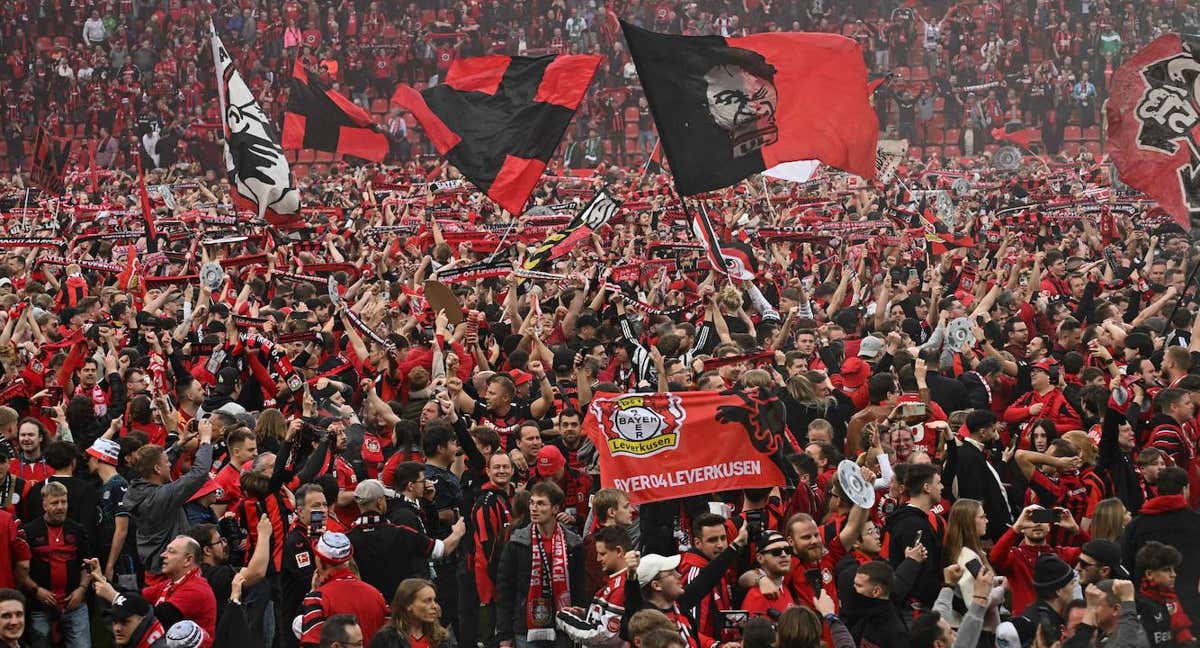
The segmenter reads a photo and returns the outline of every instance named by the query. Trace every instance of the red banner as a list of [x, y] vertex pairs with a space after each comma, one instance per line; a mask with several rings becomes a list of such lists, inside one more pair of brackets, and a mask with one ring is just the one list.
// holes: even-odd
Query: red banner
[[766, 392], [695, 392], [628, 394], [597, 393], [590, 405], [582, 427], [598, 449], [602, 486], [625, 491], [636, 504], [737, 489], [782, 486], [788, 483], [784, 453], [791, 450], [782, 433], [784, 414], [783, 404]]

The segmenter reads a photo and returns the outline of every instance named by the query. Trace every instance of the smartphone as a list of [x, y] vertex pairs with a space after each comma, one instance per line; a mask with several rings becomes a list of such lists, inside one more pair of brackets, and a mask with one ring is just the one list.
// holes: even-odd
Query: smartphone
[[318, 537], [323, 533], [325, 524], [325, 512], [321, 511], [313, 511], [310, 513], [309, 534], [310, 537]]
[[915, 269], [910, 269], [908, 273], [908, 280], [913, 281], [919, 279], [919, 272]]
[[1031, 512], [1030, 517], [1031, 521], [1038, 524], [1052, 524], [1057, 521], [1058, 516], [1058, 512], [1053, 509], [1039, 509]]
[[823, 578], [819, 569], [809, 569], [805, 571], [805, 578], [812, 590], [815, 596], [819, 596], [819, 594], [823, 588]]
[[906, 402], [901, 404], [901, 417], [907, 420], [915, 420], [927, 418], [927, 404], [924, 402]]
[[965, 564], [965, 569], [970, 573], [972, 577], [977, 577], [982, 567], [982, 563], [978, 558], [972, 560]]
[[63, 387], [59, 385], [53, 385], [46, 388], [48, 393], [47, 398], [48, 401], [56, 404], [61, 402], [63, 397]]

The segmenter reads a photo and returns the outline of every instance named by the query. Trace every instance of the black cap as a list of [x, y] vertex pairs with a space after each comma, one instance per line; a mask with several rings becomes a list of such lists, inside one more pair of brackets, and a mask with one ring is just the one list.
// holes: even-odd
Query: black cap
[[236, 368], [230, 367], [224, 367], [218, 373], [215, 387], [215, 391], [221, 394], [226, 395], [231, 394], [239, 377], [240, 373]]
[[112, 603], [112, 613], [114, 618], [118, 620], [126, 620], [134, 616], [140, 616], [144, 617], [150, 614], [151, 608], [147, 601], [139, 595], [131, 593], [118, 594]]
[[1121, 579], [1127, 579], [1131, 576], [1121, 563], [1122, 553], [1120, 546], [1111, 540], [1101, 539], [1095, 539], [1083, 544], [1081, 551], [1102, 566], [1108, 566], [1112, 573], [1112, 578]]

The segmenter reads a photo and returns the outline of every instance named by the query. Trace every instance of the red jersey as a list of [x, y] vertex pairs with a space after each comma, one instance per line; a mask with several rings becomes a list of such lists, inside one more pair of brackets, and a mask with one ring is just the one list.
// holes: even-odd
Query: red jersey
[[300, 643], [304, 646], [317, 646], [320, 642], [321, 630], [326, 619], [337, 614], [353, 614], [357, 619], [363, 635], [364, 643], [369, 644], [373, 636], [384, 624], [390, 612], [387, 604], [377, 589], [361, 580], [345, 567], [330, 572], [323, 583], [305, 597], [301, 609], [301, 632]]
[[211, 638], [215, 633], [217, 611], [215, 598], [210, 586], [197, 567], [179, 579], [174, 581], [164, 579], [143, 589], [142, 596], [153, 605], [169, 603], [179, 610], [183, 618], [192, 620], [208, 633], [209, 639], [201, 648], [207, 648], [213, 644]]
[[1074, 565], [1081, 551], [1080, 547], [1054, 547], [1048, 544], [1038, 545], [1018, 544], [1023, 537], [1010, 528], [1004, 533], [991, 550], [989, 560], [996, 572], [1007, 577], [1013, 597], [1012, 608], [1023, 610], [1036, 600], [1036, 594], [1033, 588], [1033, 567], [1038, 557], [1044, 553], [1055, 553], [1069, 565]]
[[[719, 581], [719, 585], [702, 598], [696, 608], [689, 610], [690, 615], [697, 620], [697, 630], [703, 634], [715, 637], [717, 632], [719, 612], [733, 609], [733, 600], [728, 575]], [[681, 585], [686, 588], [689, 583], [697, 577], [702, 569], [710, 563], [709, 559], [694, 549], [681, 554], [681, 559], [678, 570], [681, 575]]]

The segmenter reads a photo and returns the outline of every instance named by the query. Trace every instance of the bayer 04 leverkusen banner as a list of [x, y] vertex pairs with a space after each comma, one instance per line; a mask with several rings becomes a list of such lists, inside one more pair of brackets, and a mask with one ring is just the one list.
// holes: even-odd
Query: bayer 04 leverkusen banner
[[1200, 44], [1176, 34], [1166, 34], [1159, 37], [1126, 61], [1112, 76], [1106, 110], [1109, 153], [1122, 181], [1154, 198], [1183, 228], [1191, 228], [1193, 222], [1200, 221], [1200, 79]]
[[602, 486], [629, 493], [631, 502], [637, 504], [711, 493], [716, 491], [783, 486], [794, 482], [794, 471], [786, 457], [795, 451], [783, 432], [785, 413], [782, 403], [767, 392], [696, 392], [619, 394], [597, 393], [590, 404], [582, 426], [598, 450]]
[[858, 42], [836, 34], [777, 32], [730, 39], [718, 36], [685, 36], [654, 33], [624, 22], [620, 23], [680, 195], [687, 196], [732, 185], [746, 177], [787, 162], [813, 159], [869, 179], [874, 178], [878, 122], [870, 103], [866, 68]]

